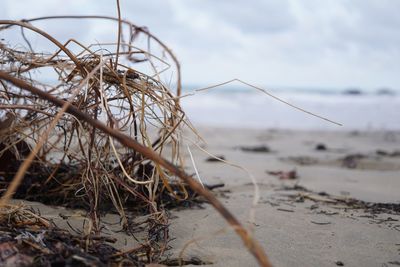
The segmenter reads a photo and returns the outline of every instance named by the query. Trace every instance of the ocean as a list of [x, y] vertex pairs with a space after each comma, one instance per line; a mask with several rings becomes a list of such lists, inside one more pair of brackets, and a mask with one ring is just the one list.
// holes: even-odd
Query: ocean
[[390, 131], [400, 130], [400, 91], [391, 89], [364, 90], [353, 88], [341, 90], [333, 89], [282, 88], [268, 91], [277, 97], [308, 111], [342, 124], [339, 126], [300, 111], [280, 102], [257, 90], [243, 86], [233, 87], [220, 87], [204, 91], [196, 92], [194, 86], [186, 86], [183, 94], [195, 93], [195, 95], [182, 98], [181, 103], [191, 122], [198, 126], [207, 126], [241, 128], [264, 128], [306, 130], [340, 130], [350, 131], [354, 130], [371, 131]]

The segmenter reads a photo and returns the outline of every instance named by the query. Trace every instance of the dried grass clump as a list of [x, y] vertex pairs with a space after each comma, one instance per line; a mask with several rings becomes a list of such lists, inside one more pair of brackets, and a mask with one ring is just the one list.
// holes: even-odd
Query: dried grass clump
[[[181, 126], [186, 124], [185, 115], [179, 104], [181, 89], [179, 64], [169, 48], [145, 29], [118, 18], [99, 16], [64, 16], [60, 17], [46, 17], [21, 21], [0, 21], [0, 33], [14, 31], [14, 35], [19, 34], [23, 42], [13, 44], [8, 40], [0, 40], [0, 174], [3, 178], [0, 182], [3, 195], [0, 201], [0, 207], [5, 205], [11, 196], [86, 209], [92, 222], [94, 234], [100, 231], [100, 212], [114, 210], [120, 214], [125, 226], [128, 227], [127, 211], [149, 216], [147, 245], [151, 247], [152, 254], [149, 261], [153, 261], [165, 250], [168, 239], [168, 219], [164, 207], [178, 204], [191, 199], [197, 192], [209, 201], [235, 229], [250, 250], [263, 266], [270, 266], [262, 249], [236, 219], [210, 192], [182, 170], [182, 159], [180, 153]], [[87, 45], [78, 40], [71, 39], [64, 43], [31, 23], [37, 21], [47, 21], [51, 23], [61, 19], [64, 23], [70, 19], [83, 19], [115, 21], [118, 25], [117, 42]], [[55, 52], [36, 51], [30, 40], [32, 32], [37, 37], [47, 40]], [[175, 77], [176, 88], [172, 90], [162, 82], [161, 76], [170, 70]], [[140, 72], [135, 65], [146, 63], [148, 72]], [[142, 37], [145, 41], [144, 49], [137, 47], [135, 42]]]
[[[5, 180], [1, 182], [3, 190], [12, 181], [21, 164], [49, 130], [48, 138], [44, 140], [16, 193], [16, 197], [48, 203], [88, 209], [93, 220], [98, 223], [99, 212], [115, 208], [127, 223], [125, 211], [136, 211], [142, 214], [155, 214], [158, 222], [162, 224], [168, 223], [162, 205], [172, 205], [181, 199], [188, 198], [187, 188], [164, 169], [145, 158], [135, 150], [121, 145], [104, 132], [70, 114], [65, 113], [59, 118], [54, 127], [52, 123], [59, 112], [59, 107], [30, 92], [0, 80], [0, 132], [0, 170]], [[92, 118], [128, 135], [142, 145], [169, 159], [172, 163], [180, 163], [179, 143], [180, 125], [184, 120], [184, 114], [179, 105], [179, 86], [174, 93], [162, 83], [157, 72], [146, 74], [137, 71], [134, 67], [137, 61], [146, 61], [156, 70], [155, 57], [151, 53], [134, 47], [135, 38], [144, 35], [148, 38], [149, 45], [155, 46], [154, 41], [170, 58], [174, 56], [148, 32], [141, 28], [128, 24], [131, 30], [128, 43], [120, 42], [118, 54], [99, 49], [100, 45], [90, 45], [86, 46], [73, 39], [63, 46], [51, 36], [27, 22], [11, 21], [2, 21], [1, 32], [18, 30], [23, 35], [28, 30], [35, 32], [43, 38], [47, 38], [58, 50], [54, 53], [35, 52], [27, 39], [26, 45], [9, 43], [4, 40], [0, 42], [0, 58], [1, 70], [45, 92], [55, 98], [67, 101]], [[81, 50], [73, 54], [68, 46], [78, 43]]]

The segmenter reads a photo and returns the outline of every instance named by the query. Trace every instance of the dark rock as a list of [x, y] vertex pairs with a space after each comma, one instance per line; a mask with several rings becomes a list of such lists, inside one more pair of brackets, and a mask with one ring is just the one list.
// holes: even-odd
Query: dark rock
[[394, 90], [389, 88], [381, 88], [377, 90], [377, 94], [380, 95], [385, 95], [392, 96], [396, 94]]
[[355, 88], [348, 88], [350, 89], [346, 89], [344, 92], [343, 90], [343, 94], [350, 95], [362, 95], [363, 93], [361, 89]]
[[322, 143], [320, 143], [316, 145], [315, 150], [320, 151], [326, 151], [327, 149], [326, 145]]

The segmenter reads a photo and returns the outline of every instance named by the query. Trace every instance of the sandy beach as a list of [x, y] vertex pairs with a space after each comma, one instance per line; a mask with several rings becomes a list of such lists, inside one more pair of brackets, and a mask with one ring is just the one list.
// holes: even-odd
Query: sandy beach
[[[251, 223], [249, 215], [254, 197], [254, 187], [247, 173], [241, 169], [221, 162], [209, 160], [209, 156], [192, 144], [191, 149], [198, 171], [203, 182], [210, 185], [223, 183], [224, 187], [213, 190], [221, 201], [248, 227], [254, 230], [254, 235], [261, 243], [274, 266], [395, 266], [400, 264], [400, 217], [398, 189], [400, 185], [400, 132], [337, 132], [247, 129], [209, 128], [204, 127], [198, 129], [205, 142], [199, 146], [215, 155], [249, 170], [257, 181], [260, 194], [259, 202], [255, 209], [255, 221]], [[200, 263], [215, 266], [257, 266], [256, 261], [245, 248], [240, 240], [216, 211], [206, 203], [200, 207], [172, 211], [170, 223], [171, 249], [166, 253], [172, 258], [182, 255], [184, 259], [196, 260]], [[81, 226], [85, 213], [80, 211], [41, 205], [27, 202], [40, 210], [43, 217], [53, 220], [58, 225], [67, 227], [66, 221], [77, 227]], [[109, 223], [102, 233], [117, 238], [116, 247], [124, 251], [137, 245], [137, 241], [121, 232], [116, 233], [120, 228], [117, 215], [107, 215], [103, 220]], [[186, 168], [190, 174], [194, 169]]]
[[[224, 156], [226, 160], [238, 164], [250, 170], [257, 180], [260, 190], [260, 201], [256, 209], [256, 217], [254, 227], [254, 235], [262, 243], [274, 266], [394, 266], [400, 264], [400, 216], [399, 212], [400, 160], [397, 154], [392, 152], [400, 149], [400, 134], [395, 132], [328, 132], [220, 129], [204, 129], [199, 132], [208, 141], [206, 149], [216, 155]], [[202, 240], [190, 245], [183, 255], [199, 257], [203, 260], [213, 262], [215, 266], [257, 266], [255, 261], [232, 231], [216, 234], [220, 230], [226, 228], [226, 223], [209, 206], [204, 209], [179, 211], [173, 213], [177, 218], [172, 221], [172, 235], [178, 238], [171, 244], [177, 252], [186, 243], [195, 238]], [[225, 183], [224, 190], [228, 190], [221, 199], [227, 207], [243, 221], [247, 221], [254, 191], [253, 185], [244, 172], [222, 163], [206, 161], [207, 155], [194, 152], [200, 174], [205, 183]], [[332, 201], [333, 196], [342, 199], [352, 198], [370, 203], [397, 203], [396, 211], [385, 210], [380, 212], [362, 209], [354, 209], [349, 205]], [[288, 171], [295, 170], [299, 178], [293, 180], [281, 179], [266, 172]], [[255, 152], [243, 151], [239, 148], [267, 146], [271, 152]], [[343, 158], [350, 155], [360, 155], [350, 167]], [[319, 146], [324, 146], [327, 150], [315, 150]], [[308, 194], [316, 198], [299, 197]], [[394, 155], [385, 155], [385, 151]], [[300, 189], [294, 191], [295, 185]]]
[[374, 266], [383, 267], [400, 266], [400, 64], [400, 23], [398, 13], [400, 1], [316, 1], [312, 4], [293, 1], [254, 1], [251, 5], [229, 1], [87, 1], [60, 6], [50, 1], [4, 1], [0, 9], [0, 266], [127, 266], [150, 267], [181, 266], [278, 266]]

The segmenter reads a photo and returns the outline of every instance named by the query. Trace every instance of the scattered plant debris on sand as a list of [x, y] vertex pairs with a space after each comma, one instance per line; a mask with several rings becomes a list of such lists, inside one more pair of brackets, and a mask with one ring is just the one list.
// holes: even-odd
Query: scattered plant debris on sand
[[378, 150], [377, 149], [376, 154], [380, 156], [393, 157], [400, 157], [400, 150], [395, 150], [391, 152], [389, 152], [385, 150]]
[[270, 148], [268, 146], [264, 145], [260, 145], [258, 146], [243, 146], [239, 147], [239, 149], [245, 152], [264, 153], [268, 153], [271, 152]]
[[60, 229], [50, 221], [43, 218], [34, 211], [23, 206], [18, 206], [8, 205], [2, 208], [0, 218], [0, 229], [1, 233], [0, 242], [0, 266], [111, 266], [116, 266], [123, 263], [126, 266], [143, 266], [150, 260], [146, 257], [151, 257], [150, 246], [142, 246], [133, 253], [122, 253], [110, 245], [116, 241], [111, 237], [98, 235], [90, 236], [72, 234], [66, 230]]
[[344, 167], [352, 169], [357, 168], [358, 165], [360, 160], [365, 158], [368, 156], [361, 154], [350, 154], [341, 159], [342, 165]]
[[384, 213], [387, 214], [400, 215], [400, 203], [384, 203], [368, 202], [348, 197], [334, 196], [324, 192], [315, 193], [301, 186], [296, 185], [295, 187], [286, 187], [281, 190], [289, 190], [300, 191], [296, 194], [290, 195], [290, 198], [294, 199], [295, 202], [303, 202], [307, 199], [318, 203], [323, 203], [331, 205], [340, 205], [347, 209], [351, 209], [362, 210], [365, 212], [373, 214], [380, 214]]
[[320, 161], [316, 158], [307, 156], [290, 156], [286, 158], [282, 158], [279, 160], [293, 162], [300, 165], [313, 165], [318, 163]]
[[299, 177], [296, 170], [294, 169], [295, 170], [287, 171], [268, 171], [266, 172], [270, 175], [277, 176], [279, 179], [284, 180], [293, 180], [299, 178]]

